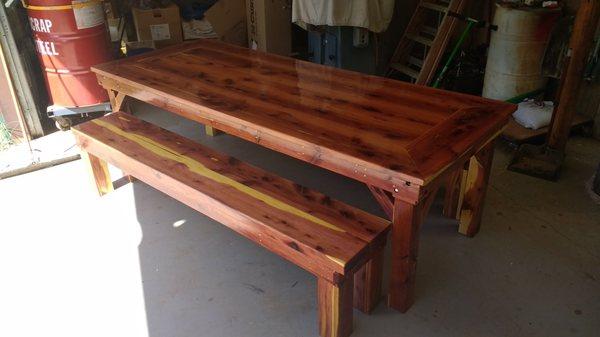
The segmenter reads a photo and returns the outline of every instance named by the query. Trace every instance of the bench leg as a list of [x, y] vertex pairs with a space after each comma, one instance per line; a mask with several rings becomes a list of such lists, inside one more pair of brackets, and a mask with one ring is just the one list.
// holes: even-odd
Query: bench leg
[[81, 155], [82, 159], [87, 166], [94, 185], [95, 185], [100, 196], [101, 196], [110, 192], [113, 191], [113, 185], [108, 168], [107, 163], [99, 158], [85, 151], [81, 151]]
[[484, 201], [492, 163], [494, 150], [494, 142], [490, 142], [485, 146], [475, 155], [471, 158], [468, 164], [468, 172], [466, 178], [464, 194], [459, 216], [459, 233], [471, 237], [478, 233], [480, 226]]
[[325, 337], [347, 337], [352, 333], [353, 325], [353, 276], [345, 278], [341, 283], [336, 285], [322, 278], [318, 278], [318, 300], [319, 320], [320, 336]]
[[384, 255], [383, 251], [384, 247], [380, 247], [373, 255], [369, 261], [354, 274], [354, 308], [355, 308], [367, 314], [371, 313], [377, 305], [381, 298], [382, 291], [383, 265], [383, 261]]

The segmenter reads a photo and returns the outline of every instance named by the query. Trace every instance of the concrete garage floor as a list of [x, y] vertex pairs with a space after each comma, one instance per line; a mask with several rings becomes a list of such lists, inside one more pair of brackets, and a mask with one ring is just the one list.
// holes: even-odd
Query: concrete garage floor
[[[309, 274], [141, 182], [132, 183], [100, 199], [93, 194], [83, 163], [79, 161], [0, 181], [0, 336], [181, 336], [224, 337], [243, 336], [317, 336], [316, 280]], [[599, 336], [600, 326], [600, 208], [587, 194], [584, 186], [600, 160], [600, 141], [578, 137], [571, 140], [562, 179], [556, 184], [506, 171], [511, 152], [503, 146], [497, 149], [480, 235], [471, 240], [456, 233], [456, 222], [442, 217], [439, 200], [422, 226], [416, 303], [406, 315], [389, 310], [382, 302], [371, 317], [355, 311], [355, 336]], [[229, 136], [205, 137], [201, 126], [151, 108], [140, 116], [220, 150], [369, 211], [383, 214], [364, 186]]]

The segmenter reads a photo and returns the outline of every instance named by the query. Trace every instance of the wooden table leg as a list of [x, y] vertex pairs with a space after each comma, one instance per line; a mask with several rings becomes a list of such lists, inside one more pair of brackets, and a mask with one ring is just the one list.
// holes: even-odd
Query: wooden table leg
[[459, 222], [459, 232], [467, 236], [472, 237], [479, 231], [486, 191], [492, 164], [494, 149], [494, 142], [490, 142], [485, 146], [475, 155], [471, 158], [468, 164], [468, 171], [466, 175], [464, 191], [464, 196], [460, 207]]
[[390, 286], [388, 300], [388, 306], [401, 312], [405, 312], [411, 307], [414, 302], [415, 288], [415, 281], [417, 261], [420, 225], [427, 214], [432, 204], [438, 189], [438, 186], [431, 188], [430, 193], [415, 205], [398, 199], [394, 199], [391, 238], [392, 241]]
[[459, 219], [459, 209], [462, 204], [462, 198], [464, 195], [464, 191], [466, 180], [467, 170], [460, 168], [450, 174], [446, 183], [445, 189], [445, 193], [443, 209], [443, 215], [450, 218], [455, 219]]
[[414, 292], [418, 245], [418, 235], [421, 219], [421, 204], [415, 205], [396, 199], [394, 203], [393, 212], [393, 221], [391, 233], [392, 248], [391, 257], [391, 267], [390, 284], [388, 300], [388, 306], [401, 312], [406, 312], [414, 302]]

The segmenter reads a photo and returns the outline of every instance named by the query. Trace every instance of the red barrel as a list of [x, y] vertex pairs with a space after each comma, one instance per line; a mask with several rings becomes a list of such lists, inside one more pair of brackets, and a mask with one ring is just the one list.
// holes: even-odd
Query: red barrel
[[98, 84], [95, 74], [91, 72], [90, 67], [94, 65], [106, 62], [111, 60], [110, 45], [102, 2], [98, 0], [69, 1], [65, 0], [28, 0], [24, 5], [27, 9], [30, 23], [33, 33], [39, 58], [44, 71], [48, 90], [54, 105], [66, 107], [76, 107], [89, 106], [108, 101], [107, 92]]

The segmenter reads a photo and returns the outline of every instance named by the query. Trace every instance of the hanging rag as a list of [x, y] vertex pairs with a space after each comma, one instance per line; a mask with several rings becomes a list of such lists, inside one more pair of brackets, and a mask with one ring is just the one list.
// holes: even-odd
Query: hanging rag
[[386, 30], [392, 18], [395, 0], [293, 0], [292, 7], [292, 22], [306, 28], [306, 24], [317, 25], [362, 27], [376, 33], [382, 32]]

